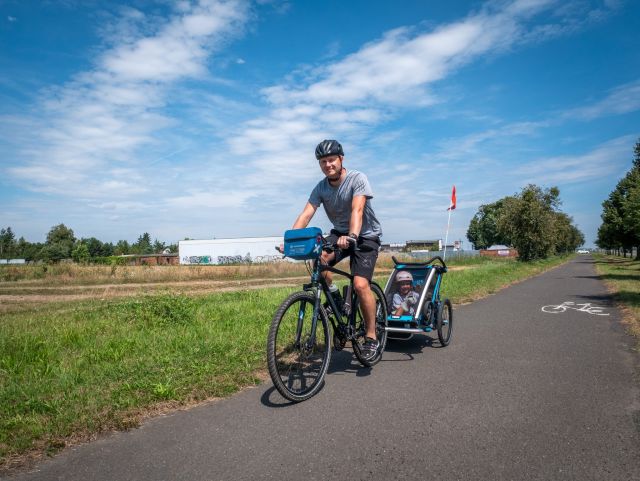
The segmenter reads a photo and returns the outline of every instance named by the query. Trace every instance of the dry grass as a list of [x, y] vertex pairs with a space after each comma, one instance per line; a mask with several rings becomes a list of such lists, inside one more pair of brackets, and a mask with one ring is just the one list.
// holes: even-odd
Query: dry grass
[[[0, 266], [0, 314], [38, 309], [44, 303], [51, 303], [90, 300], [106, 300], [123, 297], [169, 292], [194, 296], [226, 291], [258, 289], [277, 286], [284, 287], [300, 285], [308, 279], [308, 273], [304, 263], [278, 262], [278, 263], [232, 266], [99, 266], [71, 264], [28, 266]], [[392, 271], [393, 263], [390, 255], [382, 253], [377, 264], [376, 276], [384, 277]], [[475, 266], [465, 263], [451, 267], [452, 271], [466, 269]], [[346, 261], [338, 267], [349, 270]]]
[[[14, 265], [0, 266], [0, 287], [15, 286], [18, 282], [23, 285], [38, 286], [64, 285], [137, 284], [172, 283], [194, 281], [221, 281], [255, 279], [270, 279], [307, 275], [307, 270], [303, 262], [282, 262], [227, 266], [210, 265], [194, 266], [189, 265], [167, 266], [122, 266], [84, 265], [69, 263], [50, 265]], [[393, 269], [393, 262], [390, 254], [383, 253], [378, 257], [377, 270]], [[462, 265], [483, 263], [477, 259], [454, 261], [453, 265]]]
[[23, 266], [1, 266], [0, 271], [0, 287], [7, 283], [26, 282], [32, 285], [50, 285], [53, 280], [58, 284], [68, 285], [81, 284], [104, 284], [178, 282], [201, 280], [225, 280], [257, 278], [275, 278], [284, 276], [299, 275], [306, 273], [306, 269], [303, 263], [280, 262], [271, 263], [235, 266], [112, 266], [67, 264]]

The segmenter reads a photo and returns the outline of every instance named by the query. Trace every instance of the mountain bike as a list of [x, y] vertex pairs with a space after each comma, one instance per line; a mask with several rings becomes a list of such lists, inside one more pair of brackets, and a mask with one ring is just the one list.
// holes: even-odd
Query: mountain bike
[[[328, 243], [316, 227], [285, 232], [285, 256], [306, 260], [311, 282], [303, 285], [303, 290], [292, 294], [285, 299], [277, 310], [272, 320], [267, 343], [267, 364], [274, 386], [283, 397], [294, 402], [303, 401], [313, 396], [321, 389], [331, 359], [332, 343], [338, 352], [350, 343], [356, 358], [364, 367], [371, 367], [380, 361], [386, 344], [387, 307], [383, 291], [377, 283], [371, 281], [371, 290], [376, 302], [375, 311], [376, 335], [379, 342], [378, 350], [369, 355], [361, 348], [365, 338], [365, 323], [359, 300], [353, 285], [354, 277], [348, 273], [322, 263], [320, 257], [322, 251], [332, 252], [340, 248], [335, 244]], [[343, 306], [339, 305], [322, 273], [328, 271], [343, 276], [349, 283], [344, 287]], [[288, 238], [294, 241], [287, 242], [288, 233], [294, 233]], [[325, 303], [321, 302], [324, 293]]]

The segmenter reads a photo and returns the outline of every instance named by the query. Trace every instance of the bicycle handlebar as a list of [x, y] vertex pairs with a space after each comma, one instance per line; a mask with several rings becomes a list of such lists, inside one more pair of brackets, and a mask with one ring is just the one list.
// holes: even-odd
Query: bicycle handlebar
[[[324, 237], [322, 237], [323, 243], [322, 249], [331, 252], [342, 249], [335, 243], [328, 243]], [[362, 251], [367, 249], [358, 248], [356, 244], [357, 241], [354, 238], [348, 237], [348, 242], [354, 244], [354, 251]], [[274, 246], [275, 250], [284, 255], [284, 249], [279, 246]]]
[[[325, 241], [327, 240], [323, 238], [323, 250], [328, 250], [326, 251], [332, 252], [336, 250], [340, 250], [343, 249], [336, 244], [338, 243], [329, 243]], [[348, 242], [354, 244], [354, 251], [359, 251], [363, 249], [357, 247], [356, 243], [356, 239], [347, 236]]]

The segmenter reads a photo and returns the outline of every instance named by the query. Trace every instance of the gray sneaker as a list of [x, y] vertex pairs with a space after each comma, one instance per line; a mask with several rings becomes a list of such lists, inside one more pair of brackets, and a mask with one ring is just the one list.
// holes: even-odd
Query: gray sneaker
[[379, 341], [375, 339], [369, 337], [365, 337], [365, 340], [361, 346], [361, 351], [363, 355], [367, 360], [375, 356], [380, 345]]

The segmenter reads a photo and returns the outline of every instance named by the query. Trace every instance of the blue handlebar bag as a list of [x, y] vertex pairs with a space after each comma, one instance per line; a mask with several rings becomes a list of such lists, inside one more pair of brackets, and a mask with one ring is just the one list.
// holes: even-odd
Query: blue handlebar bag
[[322, 233], [321, 228], [313, 227], [308, 228], [287, 230], [284, 235], [284, 255], [291, 258], [298, 260], [314, 259], [320, 256], [322, 249]]

